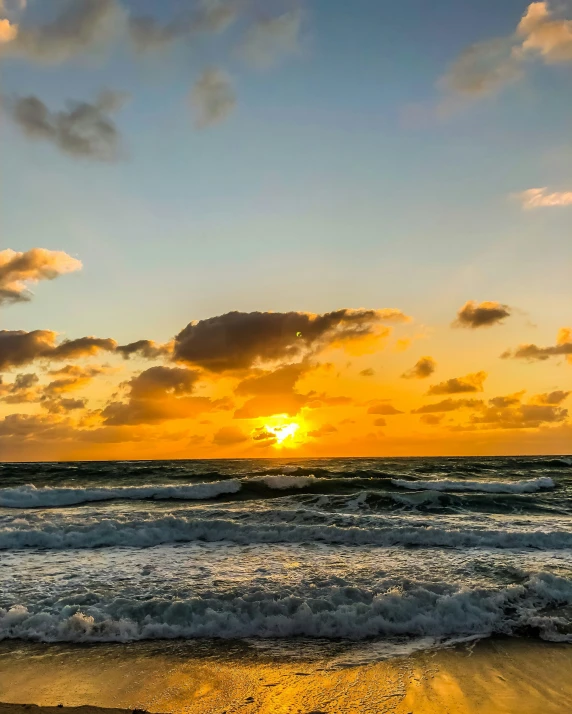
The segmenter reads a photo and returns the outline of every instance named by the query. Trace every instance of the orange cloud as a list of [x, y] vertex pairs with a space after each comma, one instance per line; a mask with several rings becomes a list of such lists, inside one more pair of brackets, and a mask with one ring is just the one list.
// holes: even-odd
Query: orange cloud
[[401, 377], [405, 379], [423, 379], [432, 375], [436, 369], [436, 361], [430, 356], [424, 356], [419, 359], [413, 367], [402, 374]]
[[61, 251], [53, 251], [37, 248], [24, 252], [18, 252], [8, 249], [0, 251], [0, 305], [26, 301], [30, 300], [32, 296], [28, 289], [28, 285], [37, 283], [43, 280], [52, 280], [64, 274], [82, 269], [82, 262]]
[[429, 395], [438, 395], [464, 393], [477, 392], [482, 392], [484, 388], [483, 384], [488, 375], [483, 371], [470, 374], [463, 377], [453, 378], [431, 386], [427, 393]]
[[512, 358], [517, 359], [524, 359], [530, 361], [545, 361], [554, 356], [562, 356], [566, 357], [567, 361], [572, 364], [572, 328], [565, 327], [560, 329], [557, 336], [557, 344], [554, 346], [544, 347], [540, 347], [534, 344], [521, 344], [518, 348], [513, 351], [507, 350], [501, 356], [502, 359]]

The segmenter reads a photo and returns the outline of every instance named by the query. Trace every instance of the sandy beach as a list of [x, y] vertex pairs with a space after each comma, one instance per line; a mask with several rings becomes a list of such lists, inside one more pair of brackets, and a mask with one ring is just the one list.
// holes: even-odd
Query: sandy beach
[[0, 653], [0, 714], [103, 714], [111, 709], [131, 712], [135, 708], [156, 712], [185, 712], [189, 714], [232, 714], [236, 712], [268, 714], [361, 714], [367, 712], [385, 712], [423, 714], [545, 714], [569, 712], [572, 699], [572, 647], [524, 640], [496, 640], [437, 651], [429, 651], [369, 664], [359, 664], [360, 652], [351, 648], [326, 658], [318, 655], [279, 658], [268, 652], [243, 652], [243, 645], [226, 644], [209, 647], [187, 643], [139, 643], [135, 645], [71, 646], [3, 643]]

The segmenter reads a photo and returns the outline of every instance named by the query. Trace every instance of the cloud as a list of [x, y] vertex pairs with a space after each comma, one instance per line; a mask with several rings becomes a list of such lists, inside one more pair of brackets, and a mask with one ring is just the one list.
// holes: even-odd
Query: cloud
[[411, 414], [429, 414], [447, 412], [468, 408], [481, 408], [484, 404], [482, 400], [476, 399], [446, 399], [437, 403], [425, 405], [414, 410], [412, 410]]
[[8, 384], [4, 383], [0, 375], [0, 401], [10, 404], [32, 403], [40, 400], [40, 394], [36, 386], [39, 380], [36, 374], [31, 373], [29, 374], [21, 374], [17, 375], [13, 382]]
[[367, 368], [359, 372], [359, 376], [364, 377], [371, 377], [375, 376], [375, 370], [372, 368]]
[[523, 77], [527, 59], [537, 59], [546, 64], [572, 62], [572, 20], [555, 18], [547, 2], [532, 2], [528, 7], [514, 32], [509, 36], [490, 39], [473, 45], [465, 50], [453, 63], [439, 84], [452, 97], [477, 98], [495, 93], [507, 85], [516, 81]]
[[249, 437], [245, 434], [238, 427], [230, 426], [223, 427], [216, 432], [213, 437], [213, 444], [220, 446], [227, 446], [236, 445], [248, 441]]
[[539, 394], [534, 396], [530, 402], [541, 405], [559, 405], [567, 399], [572, 392], [570, 391], [557, 390], [549, 393]]
[[504, 408], [508, 407], [513, 406], [520, 403], [525, 392], [524, 390], [519, 392], [504, 396], [500, 396], [493, 398], [489, 400], [489, 405], [498, 408]]
[[338, 432], [338, 429], [334, 425], [330, 424], [324, 424], [318, 428], [308, 432], [308, 436], [312, 438], [319, 438], [326, 437]]
[[254, 23], [248, 30], [239, 49], [241, 55], [245, 61], [257, 67], [266, 68], [275, 64], [284, 56], [300, 53], [300, 35], [304, 13], [298, 8], [296, 9], [274, 17], [263, 18]]
[[87, 404], [87, 400], [83, 399], [65, 398], [59, 398], [57, 399], [53, 399], [47, 400], [41, 404], [50, 414], [66, 414], [72, 411], [80, 410], [86, 408]]
[[427, 425], [434, 426], [440, 424], [443, 419], [443, 415], [427, 414], [423, 414], [420, 418], [421, 422]]
[[283, 366], [274, 371], [258, 371], [238, 384], [234, 391], [236, 396], [251, 396], [240, 408], [235, 411], [234, 418], [239, 419], [249, 419], [261, 417], [267, 417], [279, 414], [296, 415], [308, 402], [310, 397], [297, 392], [295, 388], [296, 384], [301, 377], [311, 369], [307, 364], [302, 363]]
[[436, 369], [436, 361], [430, 356], [424, 356], [419, 359], [413, 367], [401, 375], [402, 378], [407, 379], [423, 379], [432, 375]]
[[200, 372], [184, 368], [157, 366], [148, 369], [131, 379], [127, 384], [129, 390], [126, 402], [113, 401], [103, 409], [102, 414], [105, 425], [116, 426], [161, 423], [167, 420], [192, 418], [203, 412], [212, 411], [218, 408], [227, 408], [227, 400], [212, 400], [208, 398], [191, 396], [200, 377]]
[[513, 351], [507, 350], [500, 357], [504, 359], [510, 358], [517, 359], [522, 359], [530, 361], [544, 361], [555, 356], [565, 356], [568, 361], [572, 364], [572, 328], [560, 328], [557, 338], [557, 345], [545, 347], [540, 347], [534, 344], [522, 344]]
[[346, 347], [366, 337], [374, 337], [379, 334], [379, 325], [383, 322], [403, 322], [410, 319], [398, 310], [343, 309], [321, 315], [302, 312], [254, 312], [248, 313], [234, 312], [188, 324], [175, 338], [174, 360], [200, 366], [213, 372], [244, 370], [261, 363], [289, 361], [306, 356], [330, 346]]
[[146, 359], [153, 360], [169, 354], [172, 348], [172, 344], [159, 344], [149, 340], [140, 340], [124, 345], [117, 346], [115, 351], [121, 355], [125, 360], [129, 360], [133, 356], [137, 356]]
[[61, 275], [82, 269], [82, 262], [61, 251], [53, 251], [37, 248], [24, 252], [18, 252], [8, 249], [0, 251], [0, 306], [12, 303], [30, 301], [32, 296], [28, 289], [27, 284], [35, 284], [42, 280], [52, 280]]
[[557, 406], [532, 404], [521, 404], [516, 406], [499, 409], [494, 407], [487, 408], [482, 414], [474, 415], [471, 419], [472, 425], [481, 425], [491, 429], [505, 429], [536, 428], [545, 424], [564, 422], [568, 415], [568, 411]]
[[19, 27], [17, 24], [12, 24], [8, 19], [4, 18], [0, 20], [0, 46], [14, 41], [18, 35]]
[[386, 403], [377, 403], [379, 404], [374, 404], [368, 408], [367, 412], [368, 414], [389, 416], [394, 415], [403, 414], [404, 412], [400, 411], [390, 404]]
[[437, 395], [479, 392], [483, 391], [483, 384], [488, 375], [483, 371], [469, 374], [462, 377], [454, 378], [445, 381], [431, 386], [427, 393], [429, 395]]
[[94, 103], [70, 101], [64, 111], [52, 111], [36, 96], [8, 98], [3, 104], [5, 110], [24, 133], [32, 139], [47, 141], [65, 153], [76, 158], [87, 158], [103, 161], [116, 160], [120, 154], [120, 134], [110, 116], [120, 110], [127, 98], [127, 94], [105, 90], [99, 96]]
[[382, 427], [388, 426], [387, 425], [387, 421], [382, 417], [381, 417], [373, 421], [375, 426]]
[[47, 330], [37, 330], [30, 332], [20, 331], [0, 330], [0, 371], [16, 366], [28, 364], [38, 359], [53, 360], [71, 359], [95, 355], [101, 351], [114, 352], [116, 345], [115, 341], [108, 338], [85, 337], [72, 340], [66, 340], [58, 345], [56, 341], [57, 333]]
[[53, 21], [37, 26], [20, 26], [16, 35], [10, 42], [3, 45], [0, 53], [22, 58], [45, 64], [58, 64], [69, 60], [77, 55], [103, 47], [118, 35], [124, 23], [125, 13], [120, 3], [115, 0], [69, 0], [64, 5], [62, 10]]
[[63, 438], [69, 438], [74, 432], [70, 432], [69, 424], [54, 416], [45, 414], [41, 415], [15, 414], [10, 414], [0, 421], [0, 439], [6, 439], [17, 440], [18, 442], [39, 439], [37, 438], [59, 440]]
[[520, 60], [514, 53], [514, 46], [512, 38], [495, 38], [474, 44], [463, 51], [461, 55], [454, 61], [445, 75], [440, 81], [440, 86], [446, 91], [469, 98], [477, 98], [495, 93], [508, 84], [520, 79], [522, 75], [522, 70]]
[[548, 187], [541, 188], [532, 188], [519, 193], [513, 194], [513, 197], [520, 201], [524, 209], [527, 210], [544, 207], [560, 207], [572, 205], [572, 191], [548, 193]]
[[459, 310], [457, 314], [457, 318], [452, 325], [454, 327], [461, 327], [475, 329], [482, 327], [489, 327], [498, 324], [511, 315], [509, 306], [497, 302], [489, 301], [482, 302], [478, 304], [473, 301], [468, 301]]
[[50, 382], [43, 390], [46, 398], [50, 398], [56, 396], [79, 389], [90, 383], [93, 378], [107, 372], [105, 368], [97, 366], [85, 367], [74, 365], [68, 365], [58, 370], [51, 371], [50, 374], [59, 378]]
[[529, 6], [517, 29], [518, 34], [524, 38], [522, 44], [522, 52], [539, 56], [548, 64], [572, 61], [572, 21], [564, 19], [555, 19], [549, 6], [548, 2], [533, 2]]
[[202, 129], [224, 121], [232, 112], [236, 104], [236, 98], [232, 83], [229, 77], [223, 70], [214, 67], [205, 70], [194, 85], [191, 94], [191, 102], [195, 117], [195, 124], [197, 128]]
[[136, 50], [140, 52], [150, 52], [162, 49], [183, 38], [202, 33], [217, 34], [223, 32], [230, 27], [238, 17], [239, 3], [231, 0], [203, 0], [189, 13], [184, 14], [165, 24], [159, 22], [151, 16], [130, 16], [128, 26], [131, 40]]

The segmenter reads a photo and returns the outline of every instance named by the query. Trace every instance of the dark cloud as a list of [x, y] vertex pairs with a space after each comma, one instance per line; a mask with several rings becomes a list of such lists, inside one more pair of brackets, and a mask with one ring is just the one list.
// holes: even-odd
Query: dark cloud
[[378, 403], [370, 406], [367, 411], [368, 414], [388, 416], [402, 414], [405, 412], [400, 411], [390, 404], [386, 403]]
[[83, 399], [63, 398], [57, 399], [49, 399], [42, 402], [42, 407], [46, 409], [51, 414], [65, 414], [71, 411], [80, 410], [85, 408], [87, 404], [87, 400]]
[[412, 414], [428, 414], [446, 412], [469, 408], [479, 408], [483, 407], [484, 403], [482, 400], [474, 399], [446, 399], [440, 402], [423, 406], [411, 411]]
[[60, 440], [64, 439], [68, 439], [73, 435], [73, 431], [70, 431], [69, 424], [54, 416], [48, 415], [10, 414], [0, 421], [0, 439], [14, 440], [20, 442], [29, 440], [46, 439]]
[[18, 252], [8, 249], [0, 251], [0, 306], [12, 303], [30, 301], [31, 295], [26, 284], [36, 283], [42, 280], [52, 280], [61, 275], [81, 269], [82, 265], [80, 261], [61, 251], [53, 251], [37, 248], [24, 252]]
[[474, 329], [482, 327], [489, 327], [500, 323], [511, 315], [511, 308], [507, 305], [501, 304], [497, 302], [486, 301], [479, 304], [473, 301], [469, 301], [457, 312], [457, 319], [451, 324], [455, 327], [462, 327]]
[[173, 368], [157, 366], [145, 371], [131, 379], [127, 384], [129, 390], [126, 402], [113, 401], [104, 408], [102, 415], [105, 425], [114, 426], [160, 423], [168, 420], [192, 418], [204, 412], [228, 408], [228, 400], [214, 400], [204, 397], [191, 396], [200, 377], [199, 372], [182, 368]]
[[205, 70], [200, 76], [193, 87], [191, 95], [191, 102], [195, 117], [195, 124], [198, 129], [205, 128], [224, 121], [232, 112], [236, 104], [236, 97], [230, 77], [221, 69], [213, 67]]
[[55, 345], [56, 333], [48, 330], [36, 330], [31, 332], [2, 330], [0, 332], [0, 370], [4, 370], [14, 366], [18, 366], [30, 363], [36, 359], [44, 356], [55, 349]]
[[280, 313], [276, 312], [229, 313], [190, 324], [175, 337], [174, 358], [179, 361], [197, 365], [214, 372], [249, 369], [258, 362], [290, 361], [327, 346], [347, 343], [376, 334], [379, 324], [384, 321], [399, 322], [408, 321], [407, 317], [397, 310], [357, 310], [344, 309], [321, 315], [299, 312]]
[[96, 49], [104, 45], [116, 36], [123, 23], [124, 11], [118, 0], [68, 0], [63, 5], [62, 11], [50, 22], [37, 26], [19, 25], [17, 33], [13, 40], [1, 46], [0, 53], [20, 57], [46, 64], [64, 62], [82, 53]]
[[471, 417], [471, 423], [484, 428], [495, 429], [507, 429], [536, 428], [546, 424], [560, 423], [566, 420], [568, 416], [568, 410], [557, 406], [533, 404], [521, 404], [516, 406], [501, 408], [489, 407], [479, 414]]
[[277, 442], [276, 434], [270, 431], [264, 427], [257, 427], [252, 433], [252, 439], [257, 442], [265, 442], [264, 445], [271, 445]]
[[532, 401], [537, 404], [544, 405], [559, 405], [567, 399], [572, 392], [570, 391], [557, 390], [549, 393], [539, 394], [534, 396]]
[[524, 391], [519, 392], [504, 396], [500, 396], [493, 398], [489, 400], [489, 405], [496, 408], [504, 408], [516, 405], [520, 403], [523, 395], [524, 395]]
[[334, 426], [330, 424], [325, 424], [316, 429], [308, 432], [308, 436], [315, 438], [319, 438], [326, 437], [338, 432], [338, 429]]
[[375, 376], [375, 370], [372, 368], [367, 368], [359, 372], [359, 376], [366, 377], [371, 377]]
[[572, 328], [561, 328], [557, 337], [557, 344], [554, 346], [544, 347], [540, 347], [534, 344], [523, 344], [513, 351], [508, 350], [500, 356], [504, 359], [510, 358], [532, 361], [543, 361], [547, 360], [551, 357], [564, 356], [572, 363]]
[[149, 340], [141, 340], [124, 345], [117, 346], [115, 351], [121, 355], [126, 360], [133, 356], [137, 356], [146, 359], [153, 360], [169, 354], [171, 351], [171, 345], [168, 344], [162, 345]]
[[439, 425], [444, 417], [442, 415], [430, 414], [423, 414], [420, 418], [421, 422], [428, 425], [433, 426]]
[[219, 429], [213, 437], [213, 443], [218, 446], [225, 446], [236, 445], [248, 441], [250, 438], [237, 427], [230, 426]]
[[383, 427], [387, 426], [387, 421], [383, 417], [377, 418], [379, 419], [374, 420], [374, 426]]
[[120, 134], [110, 116], [121, 108], [126, 98], [125, 94], [109, 91], [103, 91], [94, 103], [82, 102], [69, 102], [66, 110], [53, 112], [38, 98], [34, 96], [11, 98], [4, 102], [4, 108], [19, 127], [30, 138], [48, 141], [65, 153], [78, 158], [87, 158], [104, 161], [116, 160], [120, 153]]
[[436, 362], [431, 356], [425, 356], [420, 358], [414, 366], [401, 375], [402, 378], [407, 379], [423, 379], [428, 377], [436, 371]]
[[117, 343], [109, 338], [84, 337], [72, 340], [65, 340], [58, 345], [56, 341], [57, 333], [47, 330], [36, 330], [31, 332], [2, 330], [0, 334], [0, 370], [31, 363], [36, 360], [43, 359], [48, 361], [81, 358], [95, 355], [102, 351], [107, 352], [114, 352]]
[[470, 374], [462, 377], [453, 378], [431, 386], [427, 393], [429, 395], [439, 395], [478, 392], [483, 392], [483, 384], [488, 375], [483, 371]]
[[65, 340], [43, 356], [52, 360], [58, 360], [71, 359], [95, 355], [102, 351], [107, 352], [114, 352], [117, 344], [112, 338], [100, 338], [89, 336], [70, 340]]

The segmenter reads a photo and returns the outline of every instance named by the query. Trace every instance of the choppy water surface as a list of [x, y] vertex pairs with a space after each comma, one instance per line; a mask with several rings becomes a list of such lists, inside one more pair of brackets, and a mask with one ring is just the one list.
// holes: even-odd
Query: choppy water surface
[[0, 465], [0, 637], [49, 641], [128, 641], [159, 638], [271, 638], [285, 644], [293, 638], [372, 640], [383, 643], [383, 652], [439, 645], [460, 639], [502, 634], [572, 642], [572, 457], [543, 458], [276, 460], [137, 462]]

